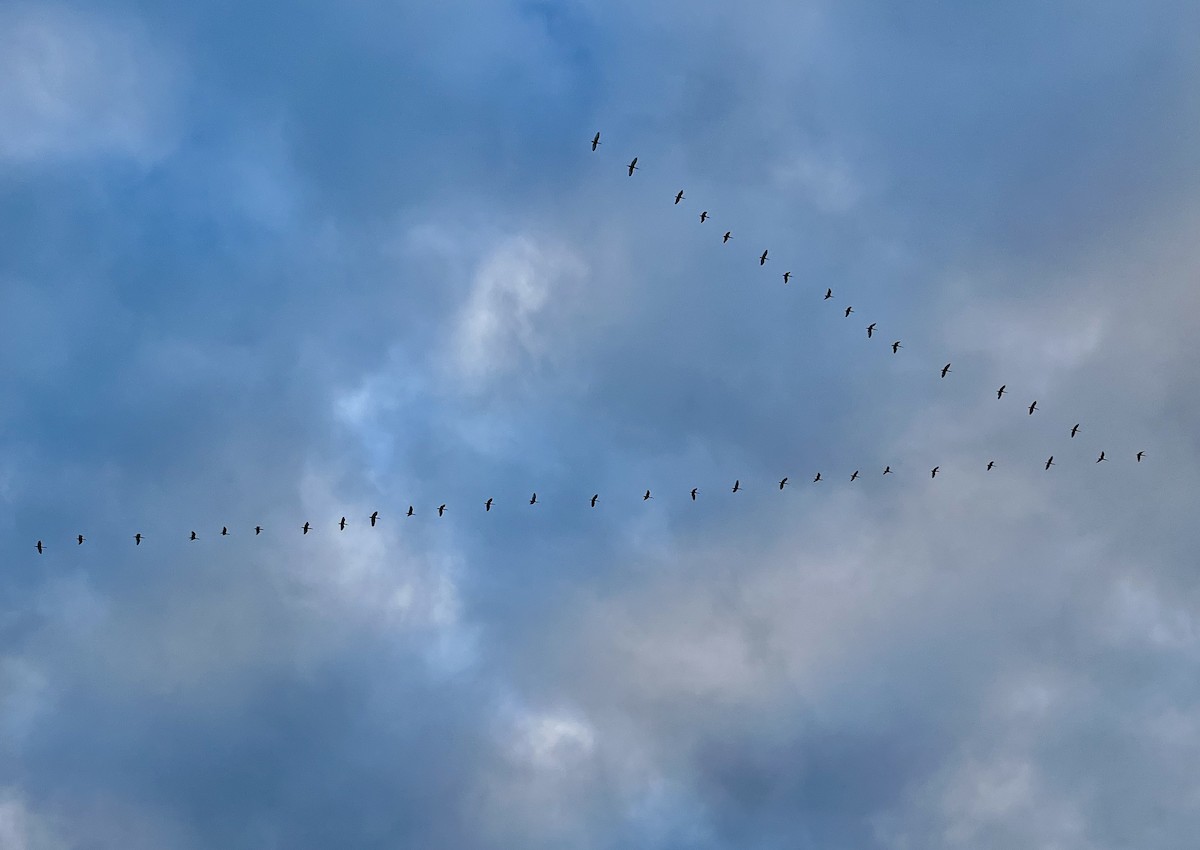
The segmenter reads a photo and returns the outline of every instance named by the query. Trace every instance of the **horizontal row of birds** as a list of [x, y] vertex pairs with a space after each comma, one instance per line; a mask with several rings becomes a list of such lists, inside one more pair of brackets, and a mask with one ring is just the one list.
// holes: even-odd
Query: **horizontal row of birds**
[[[365, 519], [373, 529], [381, 517], [380, 511], [375, 511]], [[304, 536], [315, 530], [315, 526], [307, 521], [297, 528]], [[786, 476], [777, 481], [777, 489], [782, 492], [791, 482], [790, 477]], [[497, 502], [490, 497], [481, 504], [485, 512], [490, 512]], [[344, 531], [349, 523], [348, 518], [343, 515], [336, 525], [339, 531]], [[744, 491], [740, 479], [736, 479], [730, 491], [735, 494]], [[587, 501], [591, 508], [595, 508], [600, 500], [600, 493], [595, 493]], [[48, 547], [40, 538], [33, 548], [42, 555]], [[131, 536], [136, 546], [140, 546], [146, 536], [139, 532]], [[444, 516], [449, 507], [445, 502], [436, 507], [438, 517]], [[641, 501], [649, 501], [655, 498], [651, 490], [647, 488], [641, 496]], [[1057, 465], [1052, 454], [1044, 463], [1044, 469], [1048, 471], [1053, 466]], [[701, 488], [694, 487], [689, 492], [690, 500], [696, 502]], [[849, 482], [856, 482], [860, 477], [861, 470], [856, 469], [849, 475]], [[540, 504], [536, 490], [529, 498], [528, 506]], [[88, 539], [81, 533], [75, 536], [75, 545], [81, 545]], [[885, 476], [895, 474], [890, 465], [884, 465], [881, 475]], [[930, 479], [936, 479], [940, 471], [940, 465], [930, 469]], [[200, 539], [198, 532], [192, 529], [187, 539], [194, 542]], [[224, 537], [232, 535], [228, 526], [223, 526], [218, 536]], [[416, 515], [415, 505], [409, 505], [405, 517], [412, 517]], [[261, 535], [265, 528], [257, 524], [252, 528], [255, 536]], [[1135, 456], [1136, 462], [1141, 463], [1147, 453], [1139, 450]], [[821, 471], [817, 472], [812, 480], [814, 484], [824, 481]], [[1106, 452], [1101, 451], [1095, 463], [1107, 462]], [[996, 461], [987, 461], [985, 469], [991, 472], [996, 466]]]

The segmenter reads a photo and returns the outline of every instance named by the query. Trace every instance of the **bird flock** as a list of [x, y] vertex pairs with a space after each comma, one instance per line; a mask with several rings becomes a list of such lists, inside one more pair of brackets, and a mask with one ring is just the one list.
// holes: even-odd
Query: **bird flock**
[[[493, 496], [477, 504], [486, 515], [500, 504]], [[878, 321], [872, 321], [864, 327], [866, 339], [871, 340], [879, 333]], [[304, 536], [317, 529], [309, 520], [295, 526], [295, 530]], [[632, 178], [639, 169], [639, 157], [634, 156], [625, 167], [628, 176]], [[757, 256], [758, 266], [763, 267], [774, 259], [766, 247]], [[954, 373], [952, 360], [936, 370], [942, 380]], [[589, 498], [580, 500], [594, 510], [601, 501], [600, 493], [593, 493]], [[377, 510], [364, 519], [374, 529], [383, 516]], [[77, 533], [68, 545], [81, 547], [89, 539], [82, 533]], [[1133, 462], [1140, 464], [1148, 454], [1144, 449], [1128, 454]], [[149, 538], [139, 531], [129, 536], [136, 548]], [[673, 196], [673, 205], [678, 206], [688, 198], [681, 187]], [[447, 503], [442, 503], [429, 512], [443, 518], [449, 509]], [[193, 528], [186, 533], [187, 542], [199, 542], [203, 536]], [[333, 524], [341, 533], [351, 524], [345, 515]], [[781, 493], [790, 484], [790, 477], [785, 475], [774, 484]], [[50, 547], [39, 538], [33, 546], [38, 554], [45, 554]], [[892, 354], [897, 356], [904, 346], [898, 338], [889, 344]], [[700, 224], [706, 224], [713, 216], [709, 209], [703, 209], [698, 216]], [[1084, 429], [1078, 421], [1069, 428], [1069, 438], [1073, 439]], [[597, 151], [601, 144], [601, 133], [597, 131], [591, 140], [591, 151]], [[693, 487], [686, 493], [691, 502], [696, 502], [701, 492], [700, 487]], [[1006, 383], [994, 390], [998, 401], [1010, 392]], [[733, 238], [733, 229], [726, 229], [721, 235], [721, 244], [728, 244]], [[729, 492], [736, 495], [744, 490], [740, 478], [735, 480]], [[825, 286], [821, 301], [834, 300], [833, 287]], [[1045, 471], [1059, 465], [1051, 454], [1042, 465]], [[534, 507], [543, 503], [536, 492], [532, 492], [527, 505]], [[402, 515], [408, 519], [417, 516], [416, 505], [409, 505]], [[1027, 415], [1031, 416], [1040, 409], [1035, 398], [1028, 404]], [[794, 273], [790, 269], [781, 273], [783, 285], [789, 285]], [[859, 480], [862, 470], [856, 469], [848, 474], [848, 482], [853, 483]], [[650, 488], [641, 492], [641, 502], [647, 502], [655, 498]], [[1106, 450], [1101, 450], [1093, 465], [1109, 461]], [[853, 305], [847, 305], [842, 312], [844, 319], [856, 313]], [[883, 477], [896, 474], [890, 465], [885, 465], [879, 475]], [[811, 484], [820, 484], [825, 480], [820, 471], [815, 471]], [[930, 479], [936, 479], [942, 467], [936, 464], [929, 471]], [[988, 460], [983, 470], [988, 473], [996, 468], [996, 460]], [[263, 525], [253, 525], [253, 536], [258, 537], [265, 531]], [[231, 533], [228, 526], [223, 526], [216, 537], [230, 537]]]

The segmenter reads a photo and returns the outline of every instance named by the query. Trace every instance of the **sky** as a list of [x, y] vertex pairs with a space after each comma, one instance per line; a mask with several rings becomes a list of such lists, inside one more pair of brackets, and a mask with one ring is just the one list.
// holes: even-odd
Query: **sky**
[[1200, 828], [1199, 370], [1200, 306], [1200, 6], [1183, 0], [994, 3], [615, 0], [284, 3], [0, 2], [0, 849], [9, 850], [552, 848], [687, 850], [1108, 850], [1189, 847]]

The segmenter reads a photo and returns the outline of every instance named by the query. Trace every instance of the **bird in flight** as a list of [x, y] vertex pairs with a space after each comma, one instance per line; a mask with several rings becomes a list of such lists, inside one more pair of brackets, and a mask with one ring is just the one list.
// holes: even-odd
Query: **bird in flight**
[[1144, 451], [1138, 451], [1136, 455], [1136, 460], [1140, 463], [1143, 457], [1147, 453]]
[[989, 461], [987, 465], [987, 471], [991, 471], [995, 465], [995, 461]]
[[873, 322], [866, 328], [868, 339], [872, 338], [874, 330], [877, 324]]
[[135, 546], [139, 546], [144, 536], [140, 533], [136, 533], [134, 536], [135, 542]]
[[788, 477], [785, 477], [780, 480], [779, 485], [779, 489], [782, 491], [789, 481]]
[[85, 538], [82, 534], [78, 534], [80, 535], [77, 535], [77, 545], [81, 545], [85, 540]]
[[791, 272], [786, 270], [783, 274], [783, 281], [785, 285], [790, 281]]
[[852, 306], [847, 306], [847, 307], [844, 312], [844, 317], [849, 317], [853, 311], [853, 310]]
[[594, 494], [591, 498], [590, 503], [590, 507], [594, 508], [597, 502], [598, 498], [598, 494]]
[[222, 528], [221, 535], [224, 536], [228, 536], [228, 531], [227, 527], [223, 526]]
[[346, 517], [343, 516], [339, 523], [339, 530], [344, 531], [347, 523]]
[[931, 479], [936, 478], [936, 474], [937, 474], [940, 468], [940, 466], [935, 466], [931, 471]]
[[439, 517], [443, 516], [447, 506], [443, 502], [438, 509], [438, 513]]
[[1099, 456], [1096, 462], [1097, 463], [1104, 461], [1106, 461], [1105, 452], [1101, 451]]
[[376, 509], [369, 518], [370, 523], [372, 527], [375, 527], [379, 514], [379, 513]]
[[997, 391], [997, 399], [1000, 399], [1006, 391], [1006, 384], [1000, 387]]
[[1076, 434], [1080, 429], [1080, 424], [1076, 423], [1072, 428], [1070, 434], [1071, 438], [1075, 438]]
[[1030, 416], [1035, 411], [1037, 404], [1036, 400], [1028, 407], [1028, 412]]
[[678, 192], [675, 197], [674, 203], [677, 205], [684, 197], [684, 192], [681, 188]]
[[414, 508], [411, 504], [408, 508], [406, 515], [408, 517], [412, 517], [414, 514]]
[[735, 493], [739, 492], [740, 488], [740, 480], [735, 480], [735, 483], [733, 487], [731, 492]]
[[193, 530], [190, 534], [190, 538], [188, 538], [192, 541], [196, 541], [198, 539], [197, 537], [197, 533]]
[[633, 176], [634, 171], [637, 169], [637, 165], [636, 165], [638, 158], [635, 156], [630, 163], [628, 167], [628, 172], [629, 176]]
[[697, 496], [698, 488], [694, 488], [690, 491], [691, 499], [692, 501], [696, 501]]
[[532, 505], [536, 504], [537, 498], [536, 492], [534, 492], [531, 497], [529, 504]]
[[855, 470], [852, 474], [850, 478], [851, 483], [852, 482], [856, 480], [859, 474], [859, 470]]
[[726, 231], [723, 237], [723, 243], [727, 243], [730, 240], [731, 236], [731, 231]]
[[884, 470], [882, 474], [884, 475], [889, 474], [893, 474], [891, 468], [890, 470], [890, 465], [886, 465]]
[[764, 265], [768, 258], [768, 251], [769, 250], [765, 249], [760, 257], [760, 266]]
[[310, 523], [306, 521], [302, 529], [303, 534], [305, 535], [310, 531], [311, 527]]
[[493, 498], [489, 498], [485, 503], [485, 512], [490, 512], [491, 507], [493, 503]]
[[709, 215], [707, 209], [700, 214], [700, 222], [703, 223], [705, 222]]
[[261, 534], [262, 530], [263, 530], [261, 526], [255, 526], [255, 532], [256, 536]]
[[901, 347], [900, 341], [895, 341], [892, 345], [893, 354], [897, 353]]
[[44, 552], [44, 546], [42, 541], [38, 540], [35, 545], [35, 547], [38, 553], [41, 554]]
[[592, 151], [596, 151], [597, 148], [600, 143], [600, 133], [601, 132], [597, 131], [591, 142], [591, 147]]
[[818, 483], [821, 479], [821, 474], [819, 471], [815, 476], [813, 480], [813, 483]]
[[950, 367], [951, 363], [947, 363], [941, 370], [941, 377], [943, 378], [951, 371]]
[[1053, 465], [1053, 454], [1048, 459], [1045, 464], [1045, 470], [1047, 470]]
[[824, 296], [823, 300], [828, 300], [832, 298], [832, 289], [828, 287], [826, 293]]
[[647, 488], [643, 497], [643, 501], [653, 498], [651, 495], [651, 491]]

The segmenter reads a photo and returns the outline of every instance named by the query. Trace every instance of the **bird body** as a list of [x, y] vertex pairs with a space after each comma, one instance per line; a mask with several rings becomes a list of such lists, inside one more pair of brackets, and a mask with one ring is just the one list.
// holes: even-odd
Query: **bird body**
[[997, 391], [997, 399], [1000, 399], [1006, 391], [1006, 384], [1000, 387]]
[[1036, 400], [1028, 407], [1028, 414], [1031, 415], [1035, 411], [1037, 404]]
[[692, 501], [696, 501], [697, 496], [698, 488], [693, 488], [690, 493], [691, 499]]
[[993, 469], [995, 462], [993, 461], [989, 461], [986, 468], [987, 471], [991, 471]]
[[1101, 451], [1096, 463], [1106, 461], [1105, 452]]
[[438, 513], [439, 517], [443, 516], [447, 506], [444, 502], [438, 509]]
[[414, 514], [414, 508], [411, 504], [408, 508], [406, 515], [408, 517], [412, 517]]
[[261, 526], [255, 526], [255, 532], [256, 536], [261, 534], [262, 530], [263, 530]]
[[224, 536], [228, 536], [229, 533], [227, 527], [222, 527], [221, 535]]
[[735, 493], [739, 492], [740, 488], [740, 480], [735, 480], [735, 484], [734, 484], [731, 492]]
[[707, 209], [700, 214], [700, 223], [704, 223], [709, 216], [708, 215]]
[[782, 491], [789, 481], [788, 477], [785, 477], [780, 480], [779, 485], [779, 489]]
[[950, 368], [951, 364], [947, 363], [941, 370], [941, 377], [944, 378], [951, 370]]
[[493, 498], [489, 498], [485, 503], [485, 512], [490, 512], [491, 507], [493, 503]]
[[828, 287], [823, 299], [824, 300], [828, 300], [832, 298], [832, 289]]
[[1142, 461], [1143, 457], [1146, 453], [1145, 451], [1138, 451], [1136, 455], [1136, 459], [1139, 463]]
[[892, 345], [893, 354], [897, 353], [901, 347], [900, 341], [895, 341]]
[[370, 515], [369, 520], [372, 527], [375, 527], [377, 520], [379, 516], [379, 512], [376, 510]]
[[890, 465], [886, 466], [882, 474], [884, 475], [889, 474], [893, 474], [891, 468], [890, 470]]
[[197, 534], [195, 531], [191, 531], [189, 540], [190, 539], [191, 541], [195, 541], [199, 538], [197, 538]]
[[591, 498], [590, 505], [593, 509], [595, 507], [598, 499], [598, 494], [594, 494]]
[[723, 243], [725, 243], [729, 241], [731, 237], [731, 231], [726, 231], [723, 237]]
[[853, 312], [853, 310], [852, 306], [847, 306], [847, 307], [844, 312], [844, 316], [848, 318]]
[[638, 158], [635, 156], [630, 163], [628, 167], [628, 172], [629, 176], [633, 176], [634, 171], [637, 169], [637, 164]]
[[142, 543], [143, 535], [140, 533], [136, 533], [134, 536], [135, 542], [135, 546], [140, 546], [141, 541]]
[[786, 285], [790, 281], [791, 271], [785, 271], [783, 274], [783, 281]]
[[1053, 459], [1053, 454], [1048, 459], [1045, 464], [1045, 470], [1048, 470], [1053, 464], [1054, 466]]
[[937, 474], [940, 468], [940, 466], [935, 466], [931, 471], [931, 479], [936, 478], [936, 474]]
[[813, 483], [818, 483], [821, 479], [821, 474], [819, 471], [815, 476], [813, 480]]
[[768, 258], [768, 251], [769, 250], [765, 249], [760, 257], [760, 266], [764, 265]]
[[532, 505], [536, 504], [537, 499], [537, 495], [535, 491], [531, 497], [529, 504]]
[[872, 338], [874, 330], [876, 326], [876, 323], [872, 323], [866, 327], [868, 339]]
[[648, 500], [652, 498], [651, 491], [647, 488], [643, 497], [643, 501]]
[[1080, 429], [1080, 424], [1076, 423], [1072, 428], [1070, 434], [1071, 438], [1074, 438]]
[[856, 480], [859, 474], [859, 470], [855, 470], [852, 474], [850, 478], [851, 483], [852, 482]]
[[591, 142], [591, 147], [592, 151], [596, 151], [597, 148], [600, 143], [600, 133], [601, 132], [597, 131]]
[[347, 523], [347, 519], [343, 516], [339, 523], [339, 530], [344, 531]]
[[302, 528], [302, 531], [305, 536], [311, 528], [310, 523], [306, 521]]
[[678, 192], [675, 197], [674, 203], [677, 205], [684, 197], [684, 192], [681, 188]]
[[36, 550], [39, 554], [43, 554], [44, 550], [44, 546], [42, 541], [38, 540], [35, 545]]
[[85, 541], [85, 537], [81, 534], [80, 533], [77, 537], [77, 544], [80, 545]]

